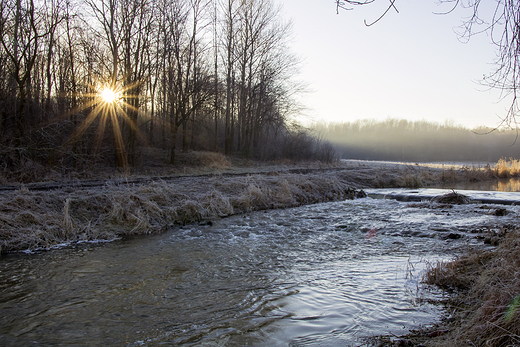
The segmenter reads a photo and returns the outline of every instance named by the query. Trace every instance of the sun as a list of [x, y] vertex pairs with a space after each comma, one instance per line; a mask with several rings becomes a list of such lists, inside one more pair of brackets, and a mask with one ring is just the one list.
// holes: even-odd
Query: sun
[[[82, 93], [81, 96], [89, 98], [87, 102], [79, 108], [75, 109], [75, 113], [90, 109], [85, 119], [76, 128], [69, 138], [68, 142], [76, 142], [88, 128], [98, 119], [94, 151], [97, 151], [102, 142], [107, 124], [111, 124], [116, 151], [116, 165], [126, 168], [128, 164], [123, 135], [123, 131], [127, 131], [130, 138], [138, 138], [145, 143], [146, 141], [136, 123], [137, 118], [146, 114], [136, 108], [131, 100], [140, 98], [130, 92], [141, 83], [141, 81], [123, 86], [113, 82], [98, 83], [97, 85], [88, 85], [91, 91], [90, 93]], [[123, 123], [126, 124], [125, 129], [120, 128]]]
[[101, 98], [106, 104], [110, 104], [116, 102], [119, 98], [118, 93], [113, 90], [113, 89], [106, 87], [99, 92], [99, 94]]

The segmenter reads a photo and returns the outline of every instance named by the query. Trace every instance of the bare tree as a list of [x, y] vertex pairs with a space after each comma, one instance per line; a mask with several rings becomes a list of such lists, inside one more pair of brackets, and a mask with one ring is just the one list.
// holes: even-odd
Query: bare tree
[[152, 33], [155, 28], [153, 24], [153, 19], [154, 13], [152, 5], [148, 0], [130, 0], [123, 3], [121, 23], [123, 23], [122, 46], [122, 59], [124, 67], [123, 84], [122, 88], [125, 95], [126, 104], [126, 114], [129, 119], [126, 123], [128, 130], [128, 158], [130, 165], [135, 165], [135, 152], [136, 140], [140, 133], [138, 130], [138, 117], [140, 113], [141, 99], [143, 96], [144, 79], [150, 73], [149, 68], [150, 66], [147, 57], [151, 50], [152, 40]]
[[173, 2], [165, 1], [161, 7], [161, 11], [165, 21], [164, 29], [163, 45], [165, 62], [164, 87], [167, 91], [167, 112], [169, 116], [169, 122], [171, 139], [169, 148], [171, 165], [175, 162], [175, 154], [177, 147], [177, 137], [180, 126], [184, 127], [192, 115], [209, 97], [209, 89], [205, 80], [199, 75], [201, 70], [198, 58], [200, 48], [199, 35], [199, 21], [203, 9], [208, 3], [201, 0], [193, 0], [189, 2], [182, 0], [178, 0]]
[[44, 2], [47, 14], [44, 19], [45, 32], [47, 32], [46, 43], [46, 55], [45, 78], [46, 90], [44, 110], [44, 120], [48, 119], [52, 112], [52, 91], [53, 75], [55, 75], [53, 68], [57, 68], [59, 64], [54, 64], [55, 48], [58, 42], [56, 36], [59, 24], [66, 19], [64, 9], [65, 5], [64, 0], [49, 0]]
[[268, 131], [268, 124], [277, 124], [279, 119], [285, 118], [279, 111], [278, 102], [282, 100], [282, 94], [288, 91], [287, 86], [284, 81], [289, 79], [292, 68], [297, 62], [294, 57], [287, 53], [288, 49], [287, 41], [290, 37], [291, 23], [283, 23], [280, 19], [280, 9], [271, 0], [245, 1], [240, 11], [242, 27], [237, 47], [239, 84], [237, 140], [237, 149], [244, 157], [249, 157], [253, 148], [257, 146], [262, 135], [262, 131]]
[[488, 86], [502, 90], [504, 97], [508, 96], [512, 96], [512, 100], [507, 114], [502, 121], [502, 125], [518, 129], [518, 117], [520, 113], [519, 97], [520, 87], [520, 2], [513, 0], [495, 0], [494, 6], [494, 10], [486, 9], [482, 8], [490, 2], [483, 3], [479, 0], [470, 0], [464, 3], [459, 0], [444, 0], [441, 2], [451, 4], [453, 9], [458, 6], [471, 9], [472, 15], [467, 19], [463, 21], [463, 26], [464, 30], [462, 34], [464, 38], [469, 39], [474, 35], [483, 32], [488, 32], [491, 38], [493, 43], [497, 48], [497, 58], [494, 71], [486, 76], [483, 81]]
[[226, 71], [225, 76], [226, 91], [225, 118], [224, 153], [228, 155], [233, 152], [234, 142], [234, 117], [233, 110], [235, 106], [235, 95], [234, 91], [235, 87], [234, 70], [236, 61], [235, 54], [236, 41], [235, 38], [237, 31], [236, 25], [238, 16], [238, 10], [240, 6], [236, 0], [224, 0], [222, 5], [223, 9], [223, 19], [224, 27], [222, 37], [223, 35], [223, 46], [225, 55], [224, 62]]
[[[350, 10], [354, 9], [354, 7], [372, 4], [378, 0], [335, 0], [336, 6], [336, 12], [339, 13], [340, 9], [345, 10]], [[387, 0], [388, 4], [387, 8], [382, 13], [377, 19], [370, 22], [365, 21], [365, 25], [370, 26], [376, 23], [384, 17], [389, 11], [393, 9], [397, 12], [399, 12], [395, 4], [396, 0]]]
[[31, 75], [38, 53], [39, 46], [42, 38], [45, 34], [39, 29], [42, 18], [33, 0], [2, 0], [0, 3], [0, 42], [10, 62], [11, 74], [11, 78], [17, 92], [15, 96], [18, 100], [14, 112], [14, 125], [17, 130], [15, 137], [18, 146], [25, 134], [26, 120], [25, 109], [29, 91], [29, 87], [31, 80]]

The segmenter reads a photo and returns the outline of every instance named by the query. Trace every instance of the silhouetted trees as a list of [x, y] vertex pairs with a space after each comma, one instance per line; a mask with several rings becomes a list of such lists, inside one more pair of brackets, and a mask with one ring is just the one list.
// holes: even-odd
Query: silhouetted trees
[[[97, 160], [111, 161], [121, 166], [138, 164], [140, 146], [155, 146], [168, 151], [168, 162], [174, 163], [176, 150], [200, 149], [213, 150], [255, 158], [274, 158], [285, 155], [283, 151], [273, 148], [272, 143], [283, 144], [302, 133], [289, 125], [288, 116], [294, 102], [291, 97], [296, 87], [289, 82], [298, 61], [288, 53], [287, 44], [291, 25], [281, 21], [279, 8], [270, 0], [108, 0], [76, 2], [69, 0], [0, 0], [0, 163], [3, 168], [17, 169], [28, 161], [39, 161], [46, 165], [79, 166]], [[116, 94], [116, 100], [110, 105], [101, 99], [99, 93], [104, 88], [111, 88]]]

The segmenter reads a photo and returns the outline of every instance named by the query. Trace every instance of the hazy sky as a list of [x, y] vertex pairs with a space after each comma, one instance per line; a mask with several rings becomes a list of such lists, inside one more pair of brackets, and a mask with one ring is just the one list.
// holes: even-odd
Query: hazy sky
[[[397, 118], [443, 122], [447, 119], [468, 127], [483, 125], [494, 127], [500, 121], [499, 116], [505, 116], [511, 98], [501, 101], [500, 92], [478, 84], [484, 74], [492, 73], [495, 49], [486, 33], [475, 36], [467, 43], [462, 43], [456, 33], [463, 17], [469, 16], [472, 12], [459, 10], [447, 15], [438, 15], [433, 12], [447, 11], [448, 7], [439, 7], [434, 0], [397, 0], [396, 4], [400, 12], [391, 11], [378, 23], [370, 27], [365, 26], [363, 20], [374, 21], [385, 9], [374, 5], [359, 7], [352, 11], [341, 11], [337, 15], [334, 1], [310, 0], [282, 0], [286, 18], [294, 23], [292, 51], [303, 59], [300, 79], [307, 83], [310, 92], [303, 97], [304, 103], [308, 108], [307, 114], [315, 120], [338, 121], [350, 121], [367, 118], [376, 119]], [[381, 6], [389, 3], [380, 1]]]

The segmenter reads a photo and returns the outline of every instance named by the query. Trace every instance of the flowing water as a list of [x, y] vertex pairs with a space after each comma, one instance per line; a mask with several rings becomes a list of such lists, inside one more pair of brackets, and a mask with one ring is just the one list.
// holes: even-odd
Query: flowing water
[[[3, 255], [0, 259], [0, 346], [57, 345], [84, 346], [172, 346], [347, 346], [360, 344], [363, 337], [379, 334], [404, 334], [410, 329], [435, 322], [441, 315], [440, 309], [422, 299], [441, 295], [420, 285], [420, 275], [426, 261], [448, 258], [469, 244], [483, 243], [470, 232], [472, 228], [511, 222], [519, 217], [517, 206], [507, 206], [509, 215], [501, 217], [490, 215], [495, 206], [468, 205], [439, 208], [390, 200], [365, 198], [352, 201], [319, 204], [290, 209], [258, 212], [221, 219], [210, 225], [193, 225], [173, 229], [162, 235], [139, 237], [97, 245], [81, 244], [44, 252]], [[460, 238], [455, 239], [449, 234], [458, 234]]]

